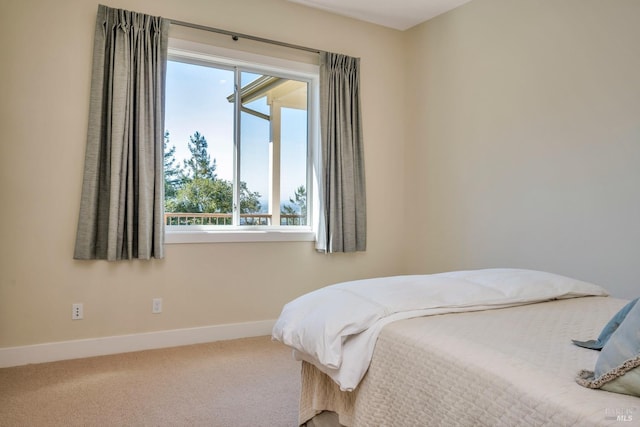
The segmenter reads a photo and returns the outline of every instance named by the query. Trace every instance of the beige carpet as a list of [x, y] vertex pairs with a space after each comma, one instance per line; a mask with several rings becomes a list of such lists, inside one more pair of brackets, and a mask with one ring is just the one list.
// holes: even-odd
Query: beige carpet
[[235, 427], [248, 426], [283, 427], [296, 425], [300, 384], [300, 363], [293, 360], [289, 349], [267, 337], [259, 337], [197, 345], [0, 369], [0, 426], [225, 426]]

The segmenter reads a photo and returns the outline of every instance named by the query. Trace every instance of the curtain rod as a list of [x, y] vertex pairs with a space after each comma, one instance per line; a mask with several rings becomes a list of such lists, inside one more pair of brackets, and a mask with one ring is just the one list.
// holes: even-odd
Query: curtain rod
[[227, 35], [231, 36], [234, 41], [236, 41], [240, 38], [271, 44], [293, 49], [301, 50], [318, 54], [322, 51], [316, 49], [268, 39], [230, 31], [217, 28], [200, 25], [177, 20], [169, 19], [170, 23], [181, 26]]

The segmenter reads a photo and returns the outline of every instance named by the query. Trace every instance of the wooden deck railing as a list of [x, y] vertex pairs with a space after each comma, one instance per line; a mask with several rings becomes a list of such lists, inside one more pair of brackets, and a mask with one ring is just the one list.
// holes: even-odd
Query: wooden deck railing
[[[232, 214], [222, 213], [164, 213], [165, 225], [232, 225]], [[252, 213], [250, 214], [240, 214], [241, 225], [271, 225], [271, 214]], [[301, 215], [280, 214], [280, 225], [306, 225], [306, 217]]]

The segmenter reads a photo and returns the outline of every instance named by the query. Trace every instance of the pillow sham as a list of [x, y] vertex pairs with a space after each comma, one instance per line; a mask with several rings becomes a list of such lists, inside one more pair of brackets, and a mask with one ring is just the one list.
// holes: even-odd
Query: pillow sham
[[581, 385], [588, 388], [598, 388], [617, 393], [640, 396], [640, 304], [634, 304], [620, 325], [611, 336], [602, 349], [593, 371], [584, 370], [580, 371], [576, 380]]
[[617, 329], [624, 320], [629, 312], [635, 305], [639, 298], [636, 298], [628, 303], [613, 316], [605, 326], [596, 340], [581, 341], [577, 340], [571, 340], [576, 345], [582, 347], [596, 350], [600, 350], [604, 347], [611, 336]]

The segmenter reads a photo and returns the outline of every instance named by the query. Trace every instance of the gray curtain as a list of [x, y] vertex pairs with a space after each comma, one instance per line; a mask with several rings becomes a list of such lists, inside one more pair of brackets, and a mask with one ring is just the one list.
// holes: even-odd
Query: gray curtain
[[99, 5], [95, 31], [88, 131], [83, 184], [74, 256], [75, 259], [105, 259], [109, 260], [162, 258], [164, 237], [163, 208], [163, 157], [164, 99], [169, 21], [161, 18]]
[[321, 187], [319, 195], [321, 200], [321, 216], [316, 249], [326, 252], [350, 252], [366, 250], [366, 203], [364, 154], [361, 122], [359, 76], [359, 59], [335, 53], [322, 52], [320, 60], [320, 114], [322, 169]]

